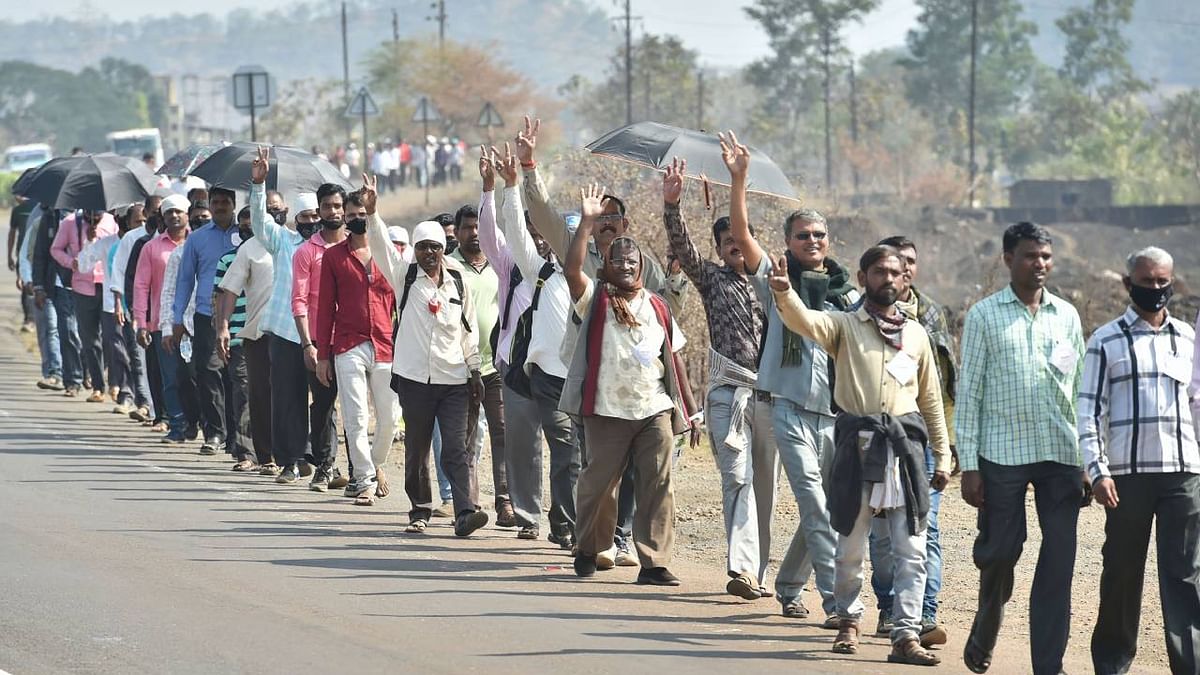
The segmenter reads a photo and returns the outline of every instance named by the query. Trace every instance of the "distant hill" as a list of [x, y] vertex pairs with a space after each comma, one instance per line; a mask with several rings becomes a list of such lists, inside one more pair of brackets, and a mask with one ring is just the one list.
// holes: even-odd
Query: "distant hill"
[[[339, 2], [298, 2], [285, 10], [268, 11], [235, 10], [223, 17], [202, 13], [143, 19], [135, 22], [101, 22], [56, 18], [22, 21], [0, 20], [0, 60], [24, 60], [74, 72], [109, 55], [146, 66], [154, 75], [221, 75], [250, 62], [267, 68], [279, 82], [308, 77], [340, 78], [343, 73]], [[618, 40], [610, 29], [608, 15], [583, 0], [456, 0], [448, 5], [447, 37], [462, 41], [496, 44], [496, 55], [550, 93], [575, 74], [602, 71]], [[359, 65], [366, 52], [393, 38], [392, 10], [398, 10], [400, 37], [421, 36], [437, 40], [437, 24], [428, 20], [430, 0], [354, 0], [348, 4], [350, 75], [352, 82], [365, 75]]]

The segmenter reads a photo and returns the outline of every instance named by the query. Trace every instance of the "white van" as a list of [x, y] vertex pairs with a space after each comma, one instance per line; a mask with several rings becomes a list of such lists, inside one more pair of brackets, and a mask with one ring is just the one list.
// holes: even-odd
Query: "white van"
[[28, 169], [40, 166], [52, 158], [52, 149], [47, 143], [32, 144], [9, 146], [4, 153], [3, 170], [16, 173], [20, 173]]
[[106, 136], [110, 151], [119, 155], [140, 159], [147, 154], [153, 154], [155, 163], [153, 168], [156, 169], [164, 163], [165, 159], [159, 128], [143, 128], [112, 132]]

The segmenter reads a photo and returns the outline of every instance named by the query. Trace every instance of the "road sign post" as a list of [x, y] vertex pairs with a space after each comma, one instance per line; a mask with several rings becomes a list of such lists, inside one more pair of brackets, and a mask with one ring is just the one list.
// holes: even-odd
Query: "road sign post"
[[252, 141], [257, 141], [257, 130], [256, 125], [258, 113], [269, 108], [273, 101], [275, 88], [273, 79], [265, 69], [256, 65], [244, 65], [235, 70], [231, 83], [231, 98], [234, 109], [250, 114], [251, 136]]
[[494, 142], [493, 131], [493, 127], [503, 127], [504, 123], [502, 118], [491, 102], [487, 101], [484, 106], [479, 115], [477, 126], [485, 128], [489, 143]]
[[379, 116], [380, 111], [368, 89], [364, 86], [359, 89], [345, 110], [344, 116], [349, 118], [360, 117], [362, 126], [362, 170], [364, 174], [368, 173], [369, 165], [368, 153], [367, 116]]
[[[426, 97], [421, 97], [416, 107], [412, 120], [414, 123], [418, 122], [422, 124], [423, 130], [423, 136], [420, 142], [425, 143], [428, 138], [429, 124], [440, 120], [440, 115], [430, 100]], [[431, 179], [429, 175], [429, 167], [431, 159], [426, 152], [426, 164], [422, 169], [422, 173], [425, 178], [425, 205], [429, 205], [429, 195]]]

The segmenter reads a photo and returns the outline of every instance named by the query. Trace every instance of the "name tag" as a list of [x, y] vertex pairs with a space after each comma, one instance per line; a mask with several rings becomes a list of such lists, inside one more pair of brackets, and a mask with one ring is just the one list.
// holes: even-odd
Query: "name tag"
[[655, 344], [647, 337], [643, 337], [634, 347], [634, 355], [638, 362], [644, 367], [648, 367], [652, 364], [653, 360], [659, 356], [660, 352], [660, 346]]
[[896, 356], [891, 359], [886, 368], [887, 372], [902, 386], [908, 385], [917, 374], [918, 365], [916, 361], [905, 352], [901, 351]]
[[1069, 375], [1073, 373], [1079, 356], [1070, 342], [1061, 342], [1054, 347], [1050, 357], [1050, 362], [1052, 366], [1064, 375]]

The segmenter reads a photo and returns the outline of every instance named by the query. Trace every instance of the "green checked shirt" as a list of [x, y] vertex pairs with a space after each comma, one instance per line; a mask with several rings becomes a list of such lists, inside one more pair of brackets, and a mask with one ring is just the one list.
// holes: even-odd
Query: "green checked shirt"
[[967, 314], [962, 341], [962, 361], [956, 398], [955, 423], [960, 466], [965, 471], [978, 470], [980, 456], [995, 464], [1014, 466], [1047, 461], [1081, 467], [1076, 428], [1076, 395], [1080, 387], [1084, 346], [1080, 319], [1073, 305], [1045, 290], [1037, 315], [1031, 314], [1009, 286], [974, 305]]

